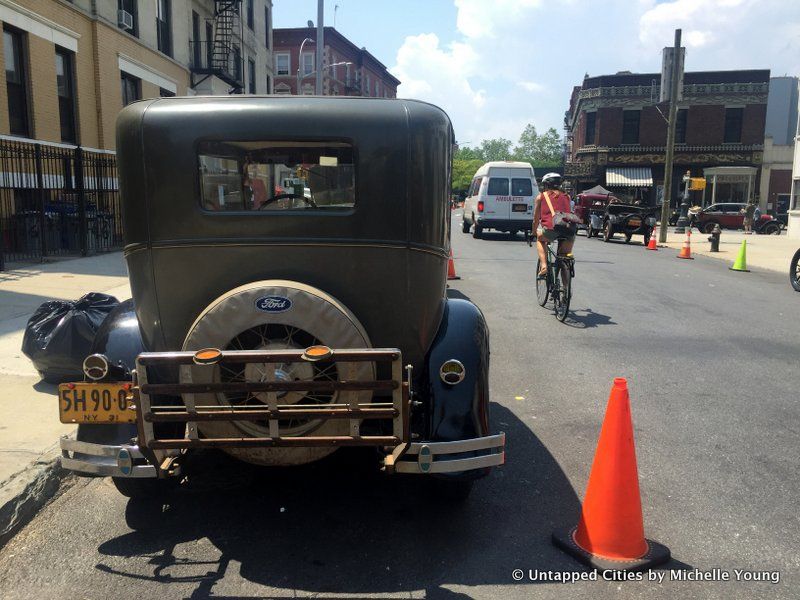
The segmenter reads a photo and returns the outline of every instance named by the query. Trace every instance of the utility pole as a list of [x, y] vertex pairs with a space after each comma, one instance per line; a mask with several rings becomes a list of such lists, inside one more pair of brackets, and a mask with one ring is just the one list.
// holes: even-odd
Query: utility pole
[[316, 39], [316, 67], [317, 69], [315, 91], [316, 95], [323, 95], [323, 61], [324, 39], [324, 0], [318, 0], [317, 34]]
[[[667, 136], [662, 207], [661, 218], [661, 227], [659, 231], [659, 243], [665, 243], [667, 239], [667, 230], [672, 192], [672, 177], [674, 154], [675, 131], [677, 116], [678, 90], [679, 78], [681, 39], [681, 29], [676, 29], [672, 61], [672, 77], [670, 83], [670, 103]], [[666, 82], [662, 81], [660, 85], [664, 86]]]

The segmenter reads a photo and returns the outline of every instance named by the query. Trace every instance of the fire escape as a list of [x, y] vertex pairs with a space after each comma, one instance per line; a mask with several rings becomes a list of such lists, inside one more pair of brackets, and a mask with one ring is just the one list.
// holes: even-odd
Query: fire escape
[[242, 0], [214, 0], [213, 40], [194, 40], [190, 43], [192, 62], [191, 73], [193, 89], [211, 76], [215, 76], [231, 86], [230, 93], [242, 93], [244, 86], [242, 74], [243, 69], [241, 48], [233, 42], [238, 35], [239, 41], [243, 40], [243, 22], [241, 16], [241, 8]]

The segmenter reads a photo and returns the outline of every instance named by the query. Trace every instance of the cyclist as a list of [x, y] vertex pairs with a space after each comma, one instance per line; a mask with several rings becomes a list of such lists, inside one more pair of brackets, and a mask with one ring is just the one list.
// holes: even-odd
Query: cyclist
[[541, 183], [543, 191], [536, 197], [535, 201], [532, 228], [537, 237], [537, 250], [539, 254], [541, 269], [537, 276], [542, 277], [546, 276], [547, 270], [546, 263], [547, 244], [558, 239], [558, 255], [564, 256], [572, 252], [575, 236], [575, 228], [566, 225], [555, 226], [553, 220], [553, 212], [569, 214], [572, 212], [569, 197], [561, 191], [562, 176], [557, 173], [548, 173], [542, 177]]

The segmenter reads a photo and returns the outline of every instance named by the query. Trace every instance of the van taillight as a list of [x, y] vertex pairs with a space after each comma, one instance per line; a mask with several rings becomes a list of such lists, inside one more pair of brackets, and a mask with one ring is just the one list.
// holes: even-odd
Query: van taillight
[[479, 212], [483, 212], [484, 210], [484, 201], [478, 201], [477, 206], [478, 213]]

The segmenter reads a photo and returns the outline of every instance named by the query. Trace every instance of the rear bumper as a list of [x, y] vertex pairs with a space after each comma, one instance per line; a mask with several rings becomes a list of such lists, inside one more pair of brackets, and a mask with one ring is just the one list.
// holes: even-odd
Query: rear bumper
[[505, 231], [511, 230], [526, 231], [530, 231], [532, 227], [532, 216], [526, 214], [524, 218], [514, 219], [497, 219], [482, 217], [476, 214], [476, 222], [480, 227], [488, 229], [493, 229]]
[[[302, 350], [221, 351], [215, 363], [196, 364], [194, 352], [143, 353], [138, 356], [132, 392], [137, 413], [137, 434], [134, 444], [106, 445], [61, 438], [63, 468], [89, 475], [121, 477], [169, 477], [177, 474], [179, 469], [173, 460], [186, 450], [209, 448], [292, 448], [352, 446], [373, 447], [385, 452], [384, 467], [387, 472], [426, 474], [459, 473], [503, 465], [505, 438], [503, 433], [478, 438], [441, 442], [411, 442], [411, 367], [407, 366], [404, 378], [401, 351], [390, 349], [351, 349], [329, 350], [328, 361], [344, 363], [383, 362], [391, 367], [391, 378], [368, 380], [353, 379], [296, 381], [201, 382], [196, 378], [175, 383], [153, 383], [148, 380], [148, 366], [173, 364], [211, 375], [217, 362], [236, 364], [294, 362], [308, 360]], [[391, 401], [360, 402], [357, 396], [341, 394], [330, 404], [279, 404], [277, 391], [297, 390], [390, 391]], [[279, 420], [292, 418], [337, 419], [349, 425], [347, 435], [283, 436]], [[266, 424], [264, 437], [241, 436], [221, 437], [198, 435], [198, 422], [223, 422], [256, 421]], [[208, 402], [202, 394], [217, 394], [228, 390], [271, 393], [266, 404], [235, 406]], [[156, 427], [158, 423], [184, 424], [185, 435], [162, 437]], [[159, 393], [183, 396], [183, 406], [162, 405], [153, 402]], [[362, 424], [370, 420], [384, 421], [384, 428], [361, 431]]]
[[62, 452], [61, 466], [65, 469], [88, 475], [101, 476], [147, 478], [157, 478], [157, 471], [155, 466], [148, 464], [138, 447], [133, 445], [103, 445], [74, 440], [66, 436], [61, 438], [60, 447]]
[[[401, 459], [395, 465], [395, 471], [399, 473], [424, 474], [458, 473], [473, 470], [503, 465], [505, 460], [505, 433], [472, 439], [444, 442], [417, 442], [410, 444], [408, 449]], [[467, 453], [474, 455], [459, 458], [458, 456]]]

